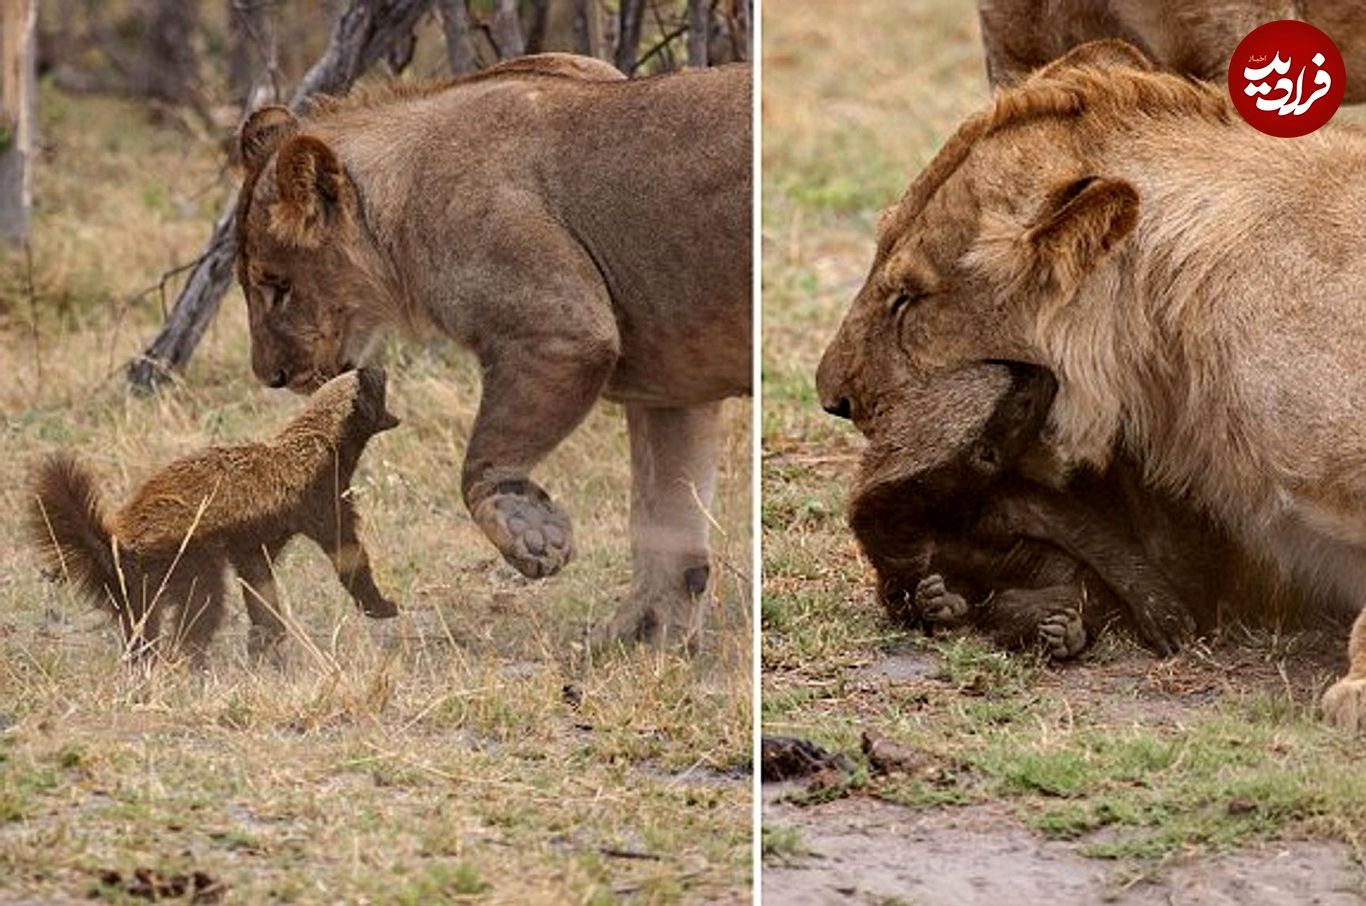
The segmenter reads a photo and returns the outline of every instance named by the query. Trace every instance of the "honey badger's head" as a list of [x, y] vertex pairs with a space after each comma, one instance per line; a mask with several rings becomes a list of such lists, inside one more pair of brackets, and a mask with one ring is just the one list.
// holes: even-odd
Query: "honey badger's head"
[[366, 367], [346, 372], [326, 382], [310, 397], [309, 410], [320, 415], [327, 413], [322, 424], [333, 426], [320, 429], [330, 434], [334, 432], [333, 443], [356, 449], [362, 446], [374, 435], [398, 426], [401, 421], [386, 408], [386, 373], [382, 368]]
[[353, 402], [353, 418], [358, 428], [368, 436], [398, 427], [400, 419], [388, 410], [386, 404], [386, 392], [387, 376], [384, 368], [372, 367], [363, 367], [355, 372], [357, 387]]
[[1047, 370], [1022, 365], [984, 364], [917, 389], [924, 406], [902, 419], [898, 433], [868, 446], [849, 503], [849, 522], [861, 547], [877, 574], [879, 598], [891, 611], [925, 575], [938, 540], [970, 527], [999, 478], [1011, 472], [1039, 442], [1058, 386]]

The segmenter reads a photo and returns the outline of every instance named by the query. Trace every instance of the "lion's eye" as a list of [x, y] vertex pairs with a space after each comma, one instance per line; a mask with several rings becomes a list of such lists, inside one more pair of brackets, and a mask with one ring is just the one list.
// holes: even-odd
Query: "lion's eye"
[[902, 291], [893, 298], [890, 307], [890, 312], [894, 317], [909, 306], [914, 304], [922, 300], [926, 294], [922, 292]]
[[268, 309], [276, 309], [286, 302], [291, 291], [291, 286], [288, 280], [271, 278], [262, 281], [262, 293], [265, 299]]

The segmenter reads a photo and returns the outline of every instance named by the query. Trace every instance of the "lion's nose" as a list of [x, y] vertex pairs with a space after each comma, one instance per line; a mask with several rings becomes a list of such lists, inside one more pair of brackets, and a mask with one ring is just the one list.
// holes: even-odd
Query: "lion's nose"
[[289, 377], [286, 371], [282, 369], [275, 372], [266, 383], [270, 388], [281, 388], [287, 385]]
[[845, 419], [851, 418], [851, 402], [846, 398], [841, 398], [829, 403], [823, 404], [824, 410], [830, 415]]

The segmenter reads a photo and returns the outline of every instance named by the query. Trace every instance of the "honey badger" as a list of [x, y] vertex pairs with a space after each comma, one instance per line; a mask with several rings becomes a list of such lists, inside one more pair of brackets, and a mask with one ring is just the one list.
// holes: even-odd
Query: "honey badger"
[[[877, 574], [877, 596], [894, 620], [931, 629], [970, 625], [1007, 648], [1041, 644], [1054, 659], [1074, 656], [1108, 622], [1127, 624], [1151, 649], [1172, 654], [1195, 626], [1202, 604], [1213, 597], [1206, 563], [1193, 563], [1189, 546], [1181, 545], [1182, 560], [1175, 560], [1160, 549], [1166, 537], [1210, 537], [1183, 522], [1160, 501], [1150, 501], [1120, 461], [1104, 474], [1073, 476], [1062, 491], [1026, 477], [1058, 385], [1049, 371], [1023, 365], [993, 366], [961, 375], [958, 386], [928, 384], [924, 391], [959, 399], [951, 414], [958, 424], [939, 426], [955, 439], [943, 442], [929, 431], [919, 433], [920, 448], [874, 443], [865, 456], [851, 502], [850, 524]], [[1148, 527], [1141, 537], [1131, 533], [1135, 523]]]
[[358, 519], [347, 490], [369, 438], [400, 423], [385, 407], [385, 372], [363, 368], [332, 379], [315, 392], [306, 408], [272, 439], [257, 443], [211, 447], [170, 463], [152, 475], [120, 510], [107, 512], [91, 473], [68, 453], [53, 455], [34, 468], [28, 532], [52, 569], [110, 612], [119, 625], [129, 653], [139, 658], [156, 649], [164, 616], [170, 612], [172, 641], [193, 658], [200, 658], [222, 619], [227, 565], [246, 586], [244, 597], [252, 625], [248, 645], [256, 656], [274, 651], [284, 633], [270, 566], [294, 535], [309, 537], [329, 554], [344, 585], [367, 617], [395, 617], [397, 607], [375, 587], [366, 552], [357, 535]]

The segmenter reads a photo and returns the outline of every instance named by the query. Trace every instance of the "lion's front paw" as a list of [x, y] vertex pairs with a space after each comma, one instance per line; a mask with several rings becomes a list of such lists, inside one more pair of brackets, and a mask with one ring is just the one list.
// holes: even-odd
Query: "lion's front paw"
[[485, 533], [498, 548], [507, 562], [529, 578], [543, 578], [556, 574], [572, 557], [572, 532], [569, 516], [552, 501], [545, 492], [530, 482], [517, 482], [515, 489], [501, 486], [477, 505], [473, 513], [475, 519]]
[[1349, 676], [1338, 681], [1325, 692], [1321, 701], [1321, 706], [1325, 719], [1339, 728], [1353, 732], [1360, 732], [1366, 729], [1366, 678]]
[[933, 574], [921, 580], [917, 586], [915, 594], [915, 603], [917, 611], [925, 622], [933, 626], [945, 627], [958, 624], [967, 616], [969, 609], [968, 603], [962, 596], [948, 591], [943, 577], [938, 574]]
[[1066, 608], [1057, 611], [1043, 618], [1038, 625], [1038, 637], [1051, 659], [1058, 660], [1072, 658], [1081, 652], [1087, 643], [1087, 635], [1080, 611], [1074, 608]]
[[661, 648], [677, 648], [695, 654], [699, 643], [699, 635], [705, 611], [705, 604], [697, 595], [668, 602], [661, 600], [643, 601], [633, 597], [622, 604], [612, 618], [593, 633], [592, 648], [599, 649], [642, 643]]

